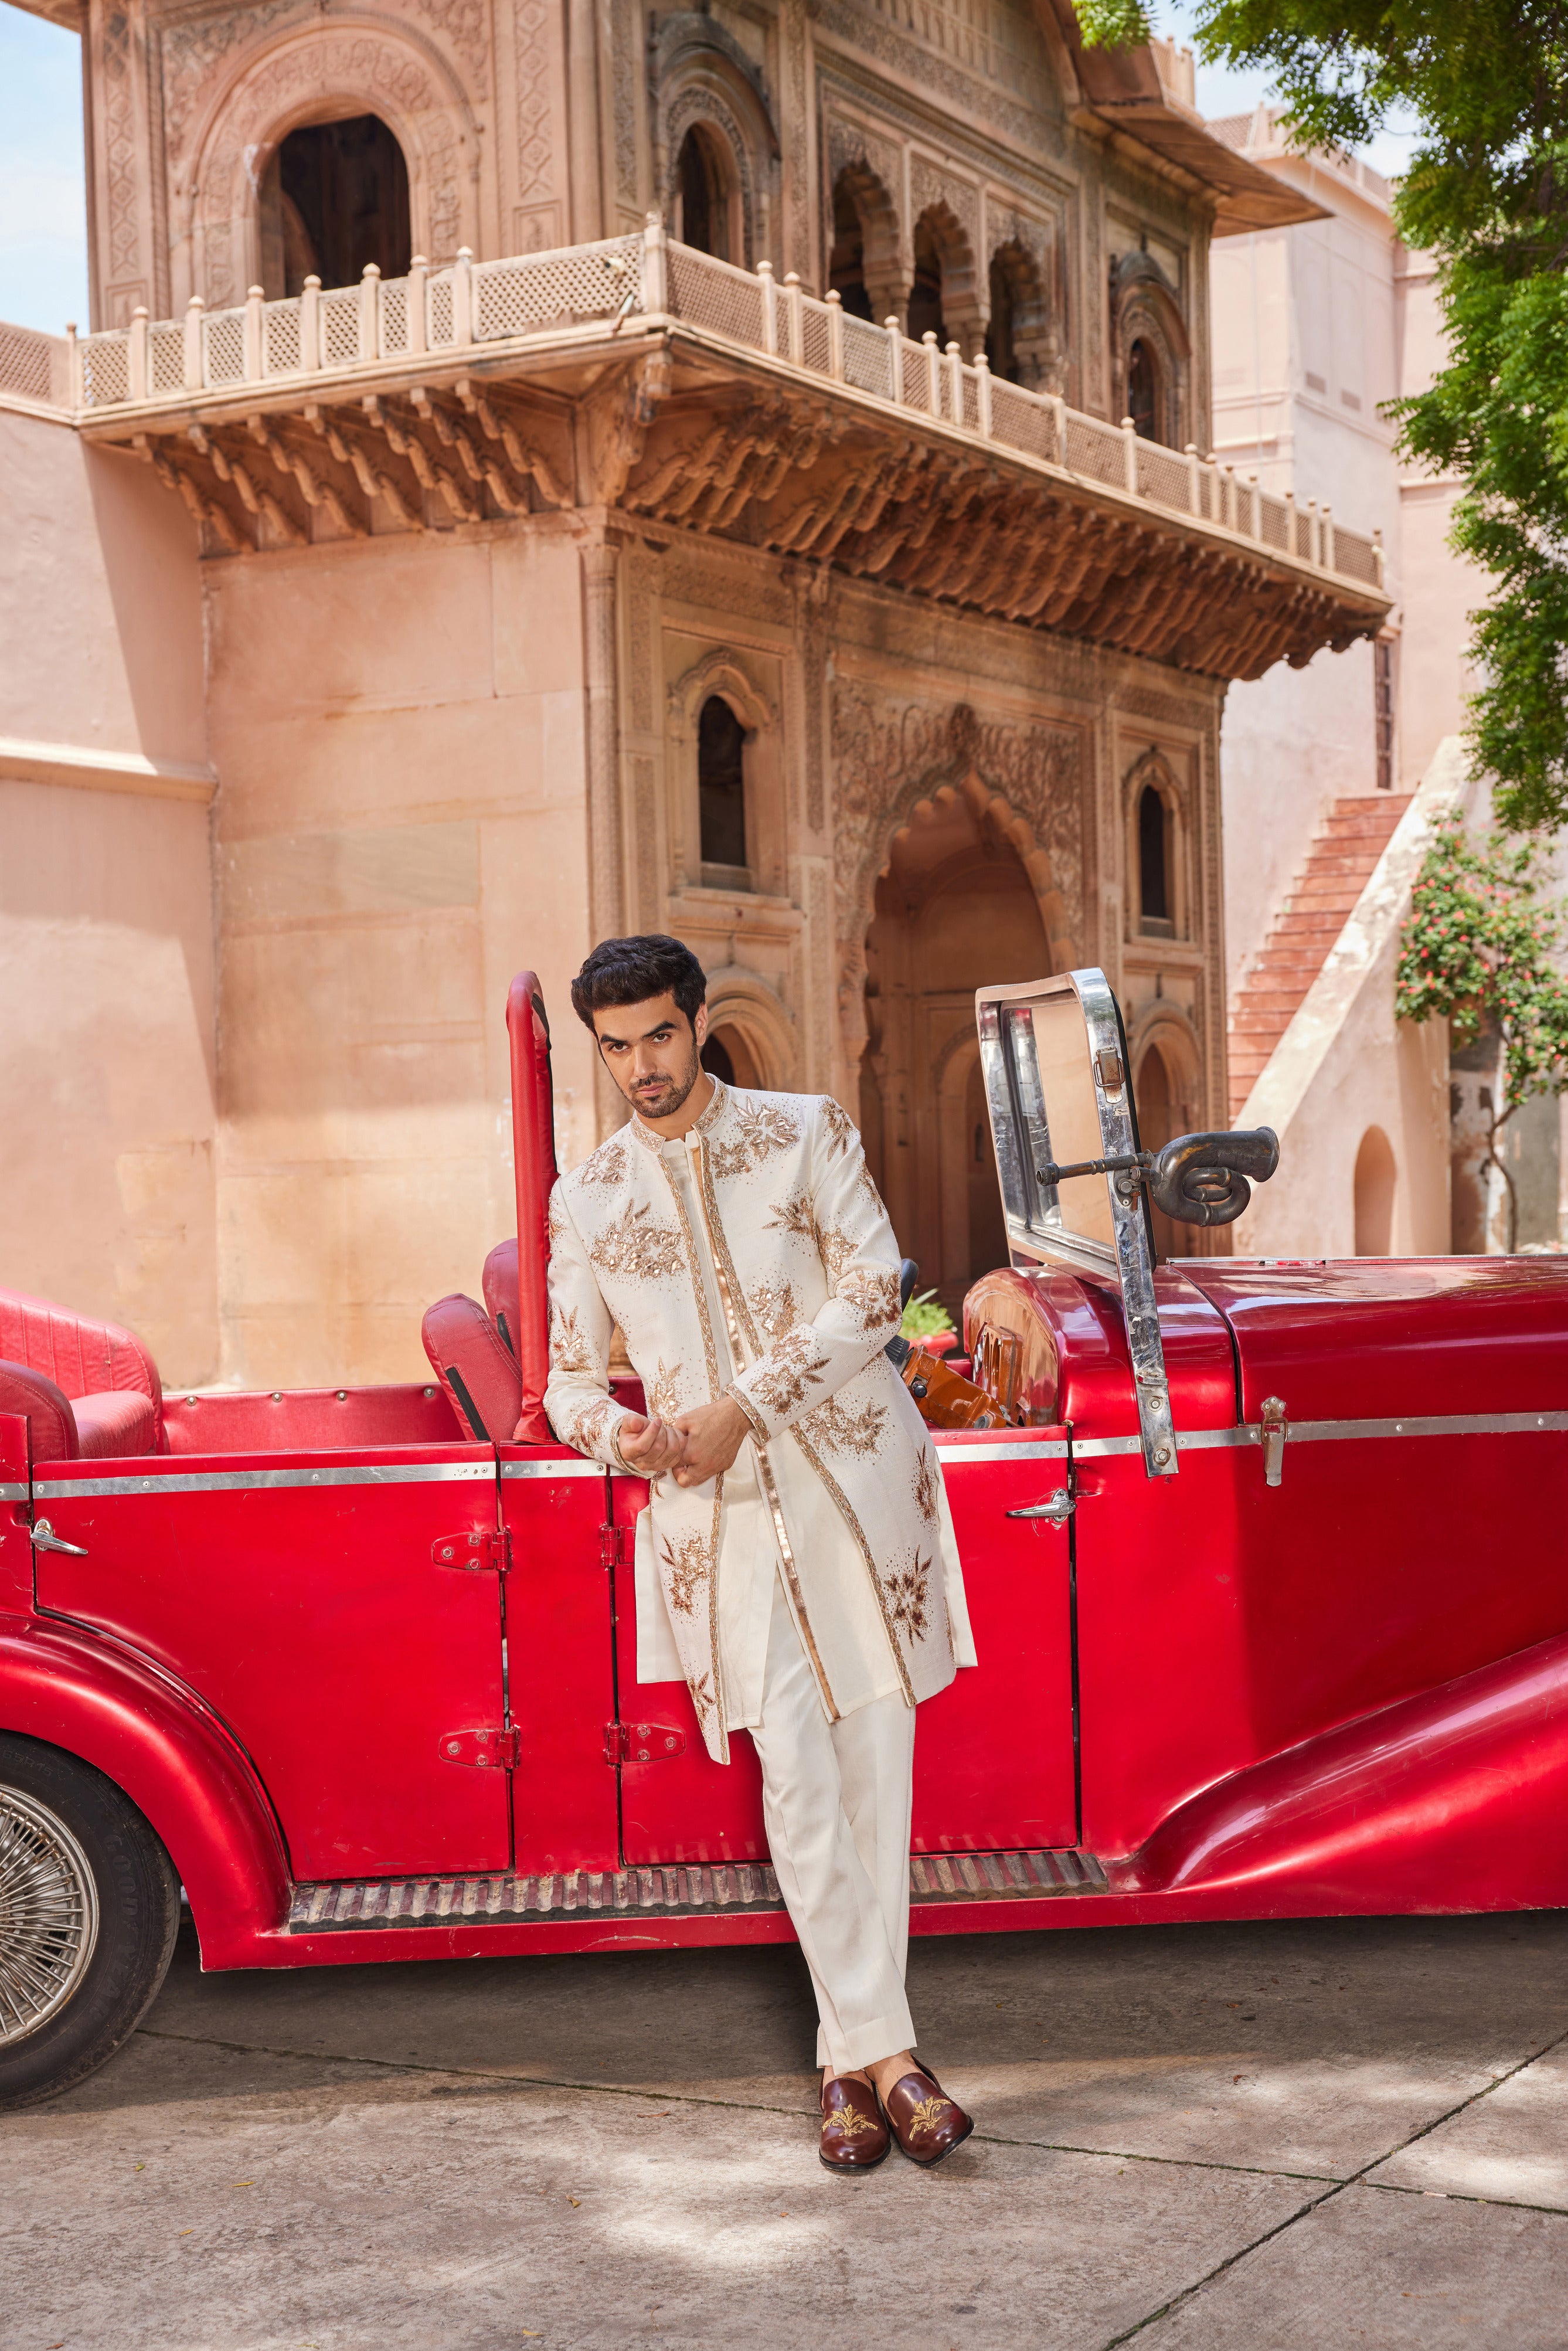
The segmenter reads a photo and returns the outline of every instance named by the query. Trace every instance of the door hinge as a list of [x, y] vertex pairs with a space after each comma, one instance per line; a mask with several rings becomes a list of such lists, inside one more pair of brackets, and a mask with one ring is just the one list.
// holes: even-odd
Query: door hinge
[[506, 1530], [480, 1529], [439, 1538], [432, 1545], [431, 1557], [435, 1566], [503, 1573], [508, 1563], [509, 1537]]
[[611, 1764], [628, 1761], [649, 1762], [674, 1759], [685, 1752], [685, 1734], [669, 1726], [645, 1723], [613, 1723], [604, 1726], [605, 1761]]
[[520, 1759], [520, 1733], [516, 1727], [503, 1729], [492, 1728], [469, 1729], [447, 1731], [438, 1738], [438, 1751], [444, 1761], [479, 1768], [516, 1770]]
[[601, 1526], [601, 1564], [609, 1569], [625, 1564], [625, 1545], [627, 1531], [625, 1528], [606, 1522]]

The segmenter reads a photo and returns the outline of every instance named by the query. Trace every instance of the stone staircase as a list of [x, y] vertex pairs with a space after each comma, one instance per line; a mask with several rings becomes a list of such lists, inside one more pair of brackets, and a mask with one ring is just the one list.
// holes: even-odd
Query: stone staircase
[[1231, 1119], [1237, 1121], [1254, 1085], [1318, 976], [1399, 821], [1410, 805], [1410, 796], [1381, 793], [1335, 800], [1299, 875], [1274, 922], [1264, 947], [1239, 990], [1230, 1011], [1228, 1055]]

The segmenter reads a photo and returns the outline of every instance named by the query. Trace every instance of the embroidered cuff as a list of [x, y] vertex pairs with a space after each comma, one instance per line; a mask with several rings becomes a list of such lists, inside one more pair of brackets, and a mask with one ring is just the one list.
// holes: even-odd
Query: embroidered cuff
[[769, 1441], [770, 1434], [761, 1414], [741, 1388], [733, 1384], [727, 1392], [731, 1399], [737, 1403], [751, 1427], [758, 1443], [765, 1447]]

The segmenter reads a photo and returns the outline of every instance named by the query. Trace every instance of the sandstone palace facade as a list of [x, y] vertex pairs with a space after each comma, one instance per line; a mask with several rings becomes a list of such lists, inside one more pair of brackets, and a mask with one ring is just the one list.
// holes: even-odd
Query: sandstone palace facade
[[578, 1160], [613, 1116], [566, 988], [593, 940], [632, 927], [677, 932], [708, 967], [717, 1064], [744, 1084], [831, 1090], [861, 1120], [903, 1244], [951, 1305], [1001, 1250], [971, 1010], [975, 986], [1098, 962], [1121, 991], [1146, 1138], [1227, 1121], [1218, 731], [1227, 682], [1375, 632], [1385, 610], [1379, 551], [1329, 511], [1268, 496], [1208, 456], [1209, 241], [1316, 209], [1206, 131], [1170, 52], [1085, 53], [1059, 0], [715, 0], [699, 10], [621, 0], [47, 1], [85, 41], [95, 319], [70, 340], [0, 329], [0, 988], [7, 1115], [4, 1280], [136, 1324], [177, 1378], [267, 1386], [419, 1374], [421, 1310], [477, 1272], [511, 1218], [502, 1004], [514, 968], [538, 967], [555, 1018], [560, 1156]]

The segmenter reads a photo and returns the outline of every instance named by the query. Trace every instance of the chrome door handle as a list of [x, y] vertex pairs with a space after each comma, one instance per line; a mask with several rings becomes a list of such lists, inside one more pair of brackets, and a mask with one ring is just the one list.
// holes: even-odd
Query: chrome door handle
[[1009, 1519], [1041, 1520], [1056, 1525], [1062, 1525], [1073, 1512], [1076, 1507], [1074, 1499], [1067, 1488], [1058, 1489], [1046, 1501], [1009, 1510], [1004, 1514]]
[[67, 1541], [56, 1534], [49, 1520], [46, 1518], [36, 1520], [31, 1530], [31, 1539], [35, 1548], [78, 1556], [88, 1556], [86, 1548]]

